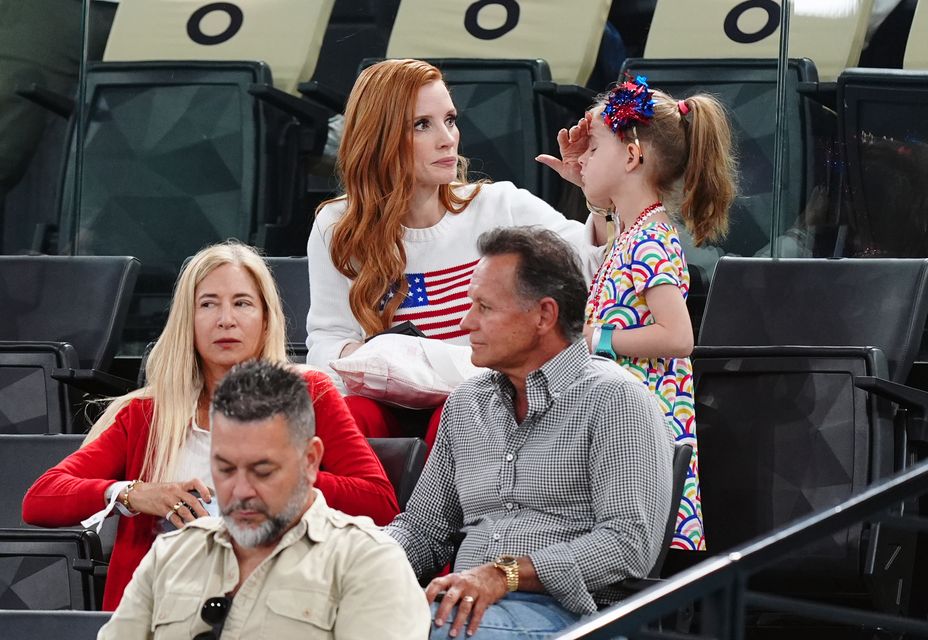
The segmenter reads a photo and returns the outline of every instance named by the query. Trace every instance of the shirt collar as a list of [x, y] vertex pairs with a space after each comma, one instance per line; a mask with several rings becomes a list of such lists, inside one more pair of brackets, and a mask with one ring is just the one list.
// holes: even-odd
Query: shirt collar
[[[308, 537], [312, 542], [321, 542], [327, 539], [329, 532], [326, 514], [329, 510], [323, 494], [316, 488], [312, 488], [315, 497], [311, 506], [291, 529], [287, 531], [278, 543], [274, 550], [289, 547], [304, 536]], [[221, 518], [218, 522], [211, 535], [213, 540], [225, 547], [231, 548], [231, 537]]]
[[[581, 371], [591, 358], [585, 339], [579, 339], [550, 359], [539, 368], [529, 373], [526, 379], [526, 389], [538, 386], [545, 391], [549, 399], [555, 398], [572, 383], [578, 379]], [[514, 389], [507, 376], [500, 372], [494, 372], [493, 377], [501, 396], [511, 399], [513, 395]]]
[[584, 339], [579, 339], [568, 347], [549, 360], [537, 370], [528, 375], [530, 380], [533, 376], [542, 377], [549, 392], [556, 397], [571, 384], [577, 380], [582, 369], [589, 362], [591, 355]]

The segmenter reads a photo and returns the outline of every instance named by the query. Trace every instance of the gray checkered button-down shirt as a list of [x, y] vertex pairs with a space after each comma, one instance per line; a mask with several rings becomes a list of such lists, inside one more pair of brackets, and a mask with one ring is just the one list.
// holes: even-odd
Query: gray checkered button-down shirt
[[515, 422], [514, 389], [505, 375], [493, 372], [470, 379], [453, 392], [444, 408], [436, 442], [406, 510], [385, 529], [401, 543], [419, 579], [432, 576], [452, 558], [454, 541], [460, 532], [465, 536], [456, 556], [455, 572], [492, 562], [499, 555], [529, 556], [546, 591], [572, 612], [587, 614], [622, 597], [614, 585], [625, 578], [646, 576], [657, 557], [670, 510], [673, 438], [657, 403], [645, 386], [615, 363], [589, 354], [584, 341], [576, 342], [527, 377], [528, 414], [520, 425]]

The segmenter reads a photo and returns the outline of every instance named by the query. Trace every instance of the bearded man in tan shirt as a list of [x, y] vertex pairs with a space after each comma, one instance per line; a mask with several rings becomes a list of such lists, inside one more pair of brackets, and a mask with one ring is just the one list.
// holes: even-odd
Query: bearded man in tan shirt
[[302, 378], [282, 365], [252, 360], [236, 367], [217, 385], [211, 409], [211, 468], [222, 518], [200, 518], [182, 529], [159, 537], [136, 571], [111, 621], [101, 629], [98, 638], [227, 640], [243, 638], [359, 640], [373, 638], [411, 640], [428, 637], [430, 622], [429, 607], [402, 549], [364, 517], [352, 517], [328, 507], [321, 492], [313, 488], [324, 446], [315, 433], [312, 405]]

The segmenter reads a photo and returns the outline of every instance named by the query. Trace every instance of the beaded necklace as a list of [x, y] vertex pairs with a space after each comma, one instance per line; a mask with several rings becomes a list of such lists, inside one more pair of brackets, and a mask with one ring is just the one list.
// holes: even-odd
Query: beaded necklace
[[657, 201], [644, 209], [630, 226], [626, 229], [614, 240], [609, 255], [603, 262], [594, 279], [594, 284], [587, 302], [587, 313], [586, 324], [593, 324], [593, 320], [596, 313], [600, 295], [605, 282], [611, 272], [616, 259], [625, 251], [629, 242], [652, 216], [665, 210], [661, 201]]

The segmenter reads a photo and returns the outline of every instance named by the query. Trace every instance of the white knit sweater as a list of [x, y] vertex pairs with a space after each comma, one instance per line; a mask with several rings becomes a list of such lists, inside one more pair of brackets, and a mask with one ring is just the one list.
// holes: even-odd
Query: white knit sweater
[[[434, 226], [422, 229], [406, 228], [404, 240], [407, 260], [406, 273], [410, 286], [410, 294], [394, 316], [394, 324], [410, 319], [428, 336], [463, 345], [469, 344], [465, 333], [458, 325], [471, 304], [466, 294], [474, 267], [479, 258], [476, 246], [478, 236], [485, 231], [501, 226], [538, 225], [556, 232], [577, 249], [588, 282], [602, 252], [591, 243], [592, 232], [580, 222], [568, 220], [542, 200], [509, 182], [484, 184], [480, 192], [461, 214], [448, 213]], [[350, 280], [336, 270], [331, 260], [330, 243], [334, 225], [346, 208], [345, 200], [328, 204], [318, 213], [308, 241], [308, 249], [311, 304], [307, 319], [307, 363], [321, 368], [333, 375], [328, 362], [338, 358], [343, 347], [350, 341], [361, 341], [365, 337], [349, 306], [348, 295]]]

